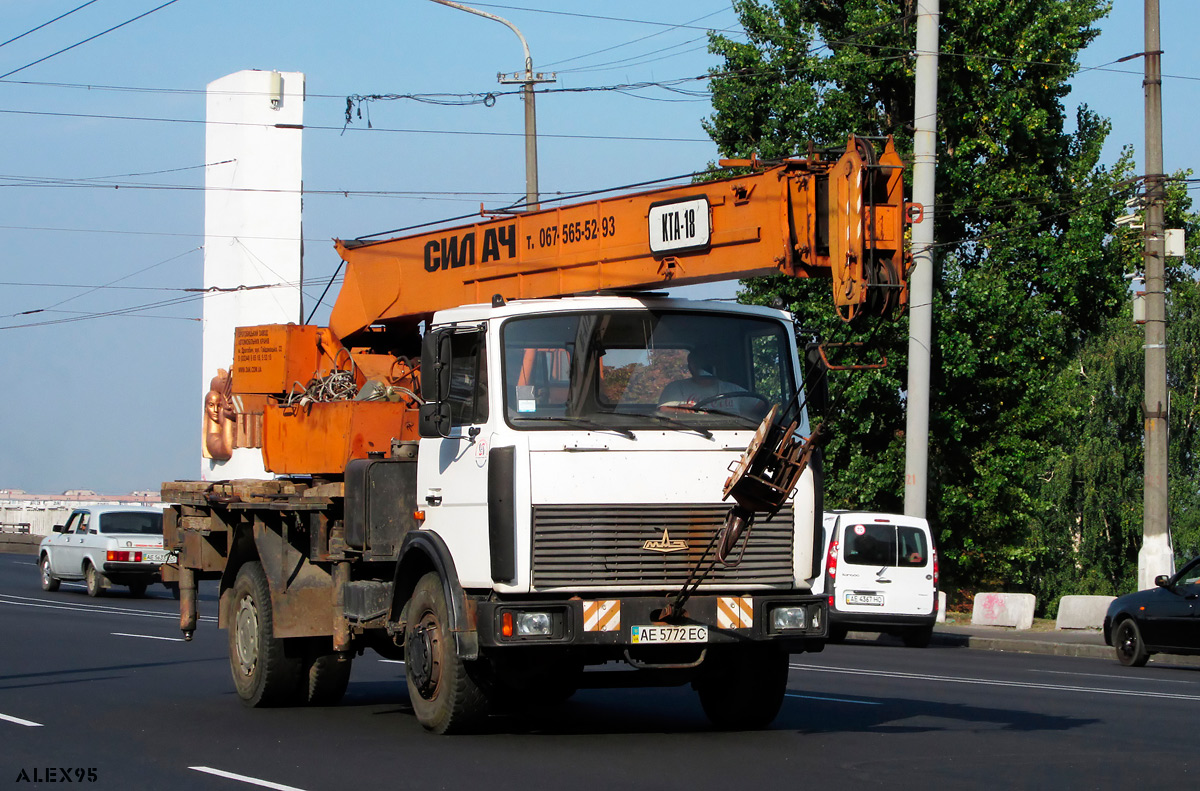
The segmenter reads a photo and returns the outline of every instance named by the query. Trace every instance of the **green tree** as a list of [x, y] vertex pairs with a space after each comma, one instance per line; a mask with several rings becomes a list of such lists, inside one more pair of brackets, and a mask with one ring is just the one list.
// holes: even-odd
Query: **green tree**
[[[1131, 193], [1129, 158], [1108, 169], [1099, 163], [1108, 123], [1083, 107], [1069, 127], [1063, 104], [1079, 51], [1098, 34], [1094, 25], [1109, 9], [1104, 0], [963, 0], [943, 6], [940, 25], [937, 212], [938, 260], [931, 418], [929, 515], [937, 531], [949, 583], [1030, 588], [1032, 522], [1049, 508], [1042, 483], [1053, 457], [1057, 413], [1047, 408], [1062, 371], [1087, 340], [1104, 329], [1125, 301], [1117, 241], [1109, 232], [1123, 199]], [[747, 40], [715, 35], [710, 46], [724, 61], [711, 80], [714, 109], [706, 127], [724, 156], [772, 158], [843, 146], [849, 134], [894, 135], [903, 154], [911, 152], [914, 4], [908, 0], [735, 0]], [[803, 322], [829, 339], [866, 339], [886, 352], [892, 365], [879, 372], [832, 375], [831, 392], [841, 393], [840, 409], [830, 416], [836, 437], [827, 449], [828, 503], [898, 510], [902, 496], [907, 329], [905, 321], [869, 329], [844, 328], [834, 317], [826, 284], [775, 279], [744, 282], [743, 298], [758, 303], [780, 299], [797, 310]]]
[[[1136, 589], [1138, 551], [1143, 541], [1143, 459], [1144, 328], [1134, 323], [1128, 306], [1099, 333], [1095, 335], [1059, 373], [1052, 401], [1058, 427], [1050, 466], [1044, 480], [1043, 499], [1058, 506], [1035, 520], [1031, 545], [1033, 590], [1050, 605], [1062, 593], [1117, 595]], [[1176, 556], [1181, 561], [1200, 553], [1200, 472], [1197, 468], [1200, 378], [1200, 287], [1195, 280], [1200, 253], [1194, 245], [1187, 260], [1168, 260], [1168, 386], [1171, 392], [1169, 470], [1169, 519]], [[1194, 240], [1200, 231], [1200, 215], [1192, 213], [1184, 174], [1178, 174], [1168, 187], [1166, 226], [1181, 228]], [[1115, 243], [1130, 273], [1141, 269], [1144, 242], [1140, 229], [1125, 227], [1116, 233]]]

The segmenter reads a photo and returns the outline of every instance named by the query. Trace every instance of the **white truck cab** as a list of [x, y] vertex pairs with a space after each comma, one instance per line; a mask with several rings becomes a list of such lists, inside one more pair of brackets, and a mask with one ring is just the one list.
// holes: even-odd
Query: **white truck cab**
[[[451, 375], [439, 425], [423, 419], [416, 487], [425, 507], [424, 529], [436, 532], [449, 546], [463, 588], [490, 588], [506, 595], [549, 592], [661, 591], [683, 585], [702, 543], [722, 522], [731, 502], [722, 502], [722, 486], [771, 404], [789, 401], [799, 385], [791, 314], [766, 308], [649, 298], [586, 297], [468, 306], [436, 313], [430, 329], [448, 334]], [[792, 503], [773, 519], [755, 524], [741, 567], [719, 569], [700, 586], [758, 590], [807, 588], [814, 560], [817, 519], [813, 470], [806, 471]], [[705, 354], [708, 374], [725, 390], [689, 403], [661, 400], [672, 382], [689, 380], [688, 357]], [[509, 524], [498, 525], [488, 498], [508, 497]], [[651, 540], [688, 542], [687, 552], [645, 548]], [[432, 372], [437, 362], [427, 359], [422, 369]]]

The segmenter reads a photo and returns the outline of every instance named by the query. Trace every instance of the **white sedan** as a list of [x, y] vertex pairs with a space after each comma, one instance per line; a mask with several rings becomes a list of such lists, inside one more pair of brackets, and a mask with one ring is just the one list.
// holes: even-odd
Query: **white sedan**
[[65, 525], [55, 525], [52, 534], [41, 541], [38, 556], [42, 587], [46, 591], [57, 591], [62, 580], [85, 580], [88, 596], [99, 596], [112, 584], [128, 586], [133, 596], [143, 596], [149, 584], [161, 581], [161, 565], [173, 559], [163, 544], [162, 509], [138, 506], [95, 506], [74, 510]]

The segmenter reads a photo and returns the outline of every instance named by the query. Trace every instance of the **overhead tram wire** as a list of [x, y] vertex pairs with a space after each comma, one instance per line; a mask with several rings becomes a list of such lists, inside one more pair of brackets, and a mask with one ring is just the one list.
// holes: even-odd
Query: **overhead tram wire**
[[179, 0], [168, 0], [161, 5], [85, 39], [4, 74], [0, 76], [0, 80], [4, 80], [5, 78], [67, 52], [141, 19], [173, 4]]
[[668, 28], [618, 44], [601, 49], [544, 64], [542, 68], [549, 68], [558, 66], [562, 64], [578, 60], [607, 52], [665, 34], [673, 30], [682, 29], [702, 20], [731, 9], [727, 5], [717, 10], [701, 16], [680, 25], [674, 25]]
[[1, 43], [0, 47], [3, 47], [37, 31], [42, 29], [98, 1], [96, 0], [88, 0], [87, 2], [29, 30]]
[[[180, 119], [144, 116], [123, 116], [98, 114], [0, 109], [0, 114], [28, 115], [51, 117], [81, 118], [202, 125], [241, 126], [257, 127], [262, 125], [242, 122], [218, 122], [194, 119]], [[694, 143], [712, 143], [710, 138], [681, 138], [617, 135], [560, 134], [539, 132], [539, 138], [591, 140], [611, 140], [633, 142]], [[523, 132], [496, 132], [472, 130], [385, 128], [376, 127], [370, 130], [352, 127], [352, 130], [361, 132], [368, 131], [407, 134], [423, 134], [498, 137], [525, 137]], [[342, 126], [306, 125], [305, 130], [342, 132]]]

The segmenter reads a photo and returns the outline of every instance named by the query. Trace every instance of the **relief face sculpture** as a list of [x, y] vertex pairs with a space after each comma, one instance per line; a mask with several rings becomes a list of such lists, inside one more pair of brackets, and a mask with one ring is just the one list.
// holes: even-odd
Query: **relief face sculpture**
[[236, 413], [230, 402], [229, 393], [231, 384], [228, 372], [223, 369], [218, 369], [218, 374], [211, 380], [210, 389], [204, 400], [204, 428], [203, 457], [219, 461], [230, 460], [235, 444], [234, 438]]

